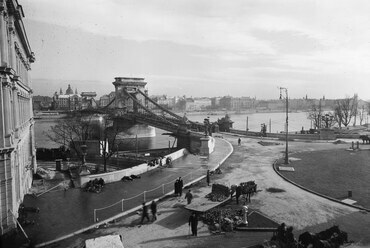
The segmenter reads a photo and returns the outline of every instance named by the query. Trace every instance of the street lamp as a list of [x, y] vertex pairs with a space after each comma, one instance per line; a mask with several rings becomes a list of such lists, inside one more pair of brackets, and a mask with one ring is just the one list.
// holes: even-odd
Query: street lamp
[[285, 92], [286, 108], [286, 140], [285, 158], [285, 164], [289, 164], [288, 155], [288, 89], [283, 87], [279, 87], [280, 93], [280, 99], [283, 99], [282, 92]]

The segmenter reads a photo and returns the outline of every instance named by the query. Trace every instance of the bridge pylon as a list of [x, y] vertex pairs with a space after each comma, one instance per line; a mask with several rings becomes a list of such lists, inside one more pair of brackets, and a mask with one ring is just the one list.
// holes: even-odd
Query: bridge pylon
[[[115, 107], [119, 109], [125, 109], [129, 112], [137, 113], [139, 108], [137, 102], [132, 99], [134, 98], [139, 102], [146, 107], [148, 107], [148, 99], [139, 92], [144, 92], [147, 96], [148, 92], [145, 88], [147, 82], [144, 81], [144, 78], [116, 77], [114, 82], [116, 99], [115, 102]], [[126, 95], [130, 93], [130, 96]]]

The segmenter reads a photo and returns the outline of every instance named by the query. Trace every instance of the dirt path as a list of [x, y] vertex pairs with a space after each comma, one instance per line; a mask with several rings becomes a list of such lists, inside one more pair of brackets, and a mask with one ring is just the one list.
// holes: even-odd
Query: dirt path
[[[278, 222], [284, 222], [298, 230], [311, 226], [333, 221], [338, 218], [358, 212], [356, 209], [339, 204], [317, 196], [298, 188], [283, 180], [273, 171], [272, 164], [277, 158], [282, 156], [285, 148], [283, 141], [280, 145], [268, 146], [261, 146], [256, 139], [242, 138], [242, 145], [237, 147], [237, 138], [230, 136], [224, 138], [230, 141], [234, 146], [234, 152], [221, 167], [224, 174], [211, 178], [212, 182], [223, 183], [229, 185], [251, 180], [255, 180], [258, 185], [258, 193], [252, 197], [250, 208], [258, 210]], [[77, 247], [87, 238], [112, 233], [122, 234], [125, 247], [202, 247], [205, 243], [214, 247], [223, 247], [227, 242], [227, 247], [239, 247], [261, 243], [272, 234], [255, 234], [248, 239], [248, 233], [234, 234], [228, 234], [222, 237], [215, 237], [210, 234], [207, 226], [200, 222], [197, 239], [188, 237], [189, 231], [187, 221], [190, 213], [182, 208], [185, 203], [185, 199], [169, 198], [159, 204], [159, 214], [157, 222], [139, 226], [140, 215], [129, 216], [109, 227], [98, 229], [92, 234], [79, 235], [76, 239], [64, 241], [64, 246]], [[310, 150], [338, 148], [332, 144], [326, 143], [305, 143], [295, 142], [290, 144], [290, 151], [297, 152]], [[211, 191], [204, 183], [199, 183], [192, 188], [195, 197], [202, 197]], [[270, 193], [265, 190], [272, 187], [286, 191], [279, 193]], [[228, 243], [232, 240], [241, 239], [239, 243]], [[250, 240], [248, 245], [245, 240]]]

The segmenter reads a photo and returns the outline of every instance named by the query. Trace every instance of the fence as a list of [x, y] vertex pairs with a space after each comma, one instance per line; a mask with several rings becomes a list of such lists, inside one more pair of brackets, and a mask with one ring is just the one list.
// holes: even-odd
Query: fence
[[[144, 202], [149, 202], [164, 196], [167, 194], [171, 194], [174, 190], [174, 182], [178, 179], [176, 179], [164, 184], [160, 185], [155, 188], [148, 190], [129, 198], [125, 199], [123, 198], [119, 201], [108, 206], [101, 208], [94, 209], [94, 222], [102, 221], [107, 219], [118, 214], [140, 206]], [[196, 170], [183, 176], [182, 177], [185, 186], [190, 183], [197, 178], [202, 177], [200, 176], [205, 176], [204, 169], [200, 168]]]

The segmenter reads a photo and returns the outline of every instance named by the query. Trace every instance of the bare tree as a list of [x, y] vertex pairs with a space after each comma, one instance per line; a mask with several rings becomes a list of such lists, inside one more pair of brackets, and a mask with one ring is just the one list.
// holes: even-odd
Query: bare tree
[[77, 155], [81, 155], [80, 144], [86, 144], [86, 141], [92, 137], [94, 129], [92, 122], [93, 115], [88, 115], [78, 112], [80, 113], [71, 113], [67, 118], [59, 119], [56, 125], [52, 127], [50, 131], [45, 133], [48, 138], [57, 143], [74, 151]]
[[363, 104], [362, 106], [358, 112], [359, 119], [360, 121], [360, 125], [362, 125], [362, 121], [363, 122], [366, 115], [365, 107]]
[[349, 125], [352, 119], [356, 114], [357, 110], [355, 108], [358, 104], [358, 100], [357, 95], [354, 95], [354, 97], [347, 97], [343, 99], [336, 100], [335, 102], [334, 111], [334, 115], [339, 125], [340, 128], [342, 124], [346, 127]]
[[321, 106], [321, 102], [320, 100], [319, 104], [312, 103], [310, 111], [309, 110], [308, 116], [307, 118], [312, 121], [314, 129], [318, 128], [317, 129], [321, 128], [322, 124], [322, 120], [323, 112]]
[[[115, 116], [112, 114], [106, 114], [101, 120], [101, 124], [102, 131], [101, 129], [100, 147], [102, 152], [102, 156], [104, 164], [104, 172], [107, 172], [107, 162], [112, 156], [116, 151], [118, 154], [118, 149], [119, 141], [117, 138], [119, 133], [123, 131], [123, 130], [122, 126], [118, 125], [115, 121]], [[117, 146], [116, 150], [113, 149]]]
[[340, 104], [336, 104], [338, 103], [336, 101], [334, 108], [334, 118], [336, 122], [337, 122], [340, 129], [341, 129], [342, 125], [342, 113]]
[[356, 123], [358, 111], [358, 94], [354, 94], [353, 99], [352, 105], [353, 107], [353, 118], [354, 116], [353, 126], [356, 126]]
[[[106, 110], [104, 114], [98, 111], [90, 110], [89, 111], [72, 113], [68, 118], [62, 119], [58, 122], [58, 124], [51, 128], [51, 132], [45, 133], [49, 138], [55, 142], [69, 148], [75, 152], [78, 156], [82, 156], [80, 147], [82, 144], [86, 144], [86, 141], [91, 140], [99, 141], [99, 145], [101, 150], [101, 154], [104, 164], [104, 171], [107, 172], [107, 162], [114, 153], [113, 147], [116, 147], [117, 143], [117, 135], [124, 130], [118, 125], [114, 125], [114, 114]], [[100, 169], [99, 163], [96, 168], [96, 172]]]

